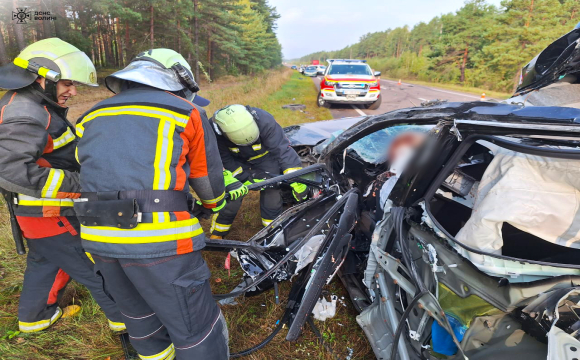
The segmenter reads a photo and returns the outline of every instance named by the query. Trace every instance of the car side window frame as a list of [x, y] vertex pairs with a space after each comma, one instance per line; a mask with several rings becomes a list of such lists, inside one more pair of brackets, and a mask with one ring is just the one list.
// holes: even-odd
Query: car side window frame
[[542, 148], [535, 146], [518, 143], [490, 135], [470, 135], [462, 141], [445, 164], [441, 171], [437, 174], [424, 194], [423, 201], [425, 205], [425, 211], [434, 225], [446, 236], [448, 240], [468, 251], [478, 254], [507, 260], [540, 265], [547, 266], [580, 269], [580, 265], [552, 263], [534, 260], [524, 259], [502, 255], [488, 253], [484, 251], [470, 247], [456, 240], [437, 220], [431, 212], [430, 202], [447, 177], [455, 170], [461, 159], [471, 146], [479, 140], [487, 141], [503, 148], [517, 152], [533, 155], [546, 157], [580, 161], [580, 150], [547, 148]]

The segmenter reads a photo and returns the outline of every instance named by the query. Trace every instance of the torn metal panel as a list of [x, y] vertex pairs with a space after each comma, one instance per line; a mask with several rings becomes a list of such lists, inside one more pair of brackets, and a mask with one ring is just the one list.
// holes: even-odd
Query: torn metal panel
[[492, 316], [483, 316], [475, 319], [465, 334], [461, 344], [469, 360], [512, 360], [516, 359], [537, 360], [546, 360], [547, 352], [546, 346], [524, 332], [518, 322], [507, 314], [499, 314]]
[[580, 343], [577, 339], [555, 326], [548, 332], [548, 351], [547, 360], [577, 360], [580, 356]]

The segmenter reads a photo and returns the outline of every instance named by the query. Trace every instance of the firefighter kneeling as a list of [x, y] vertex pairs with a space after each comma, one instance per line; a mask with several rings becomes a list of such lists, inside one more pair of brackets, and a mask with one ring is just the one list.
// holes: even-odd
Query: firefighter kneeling
[[[264, 180], [265, 175], [275, 176], [302, 169], [300, 158], [291, 146], [282, 129], [271, 114], [261, 109], [242, 105], [230, 105], [217, 111], [211, 119], [216, 133], [221, 158], [224, 165], [237, 179], [247, 185]], [[283, 211], [283, 204], [280, 189], [265, 189], [260, 192], [260, 207], [263, 227], [268, 225]], [[212, 217], [212, 238], [220, 239], [227, 235], [242, 203], [241, 199], [236, 201], [231, 201], [217, 214]], [[300, 183], [291, 183], [294, 198], [299, 202], [308, 199], [308, 187]]]

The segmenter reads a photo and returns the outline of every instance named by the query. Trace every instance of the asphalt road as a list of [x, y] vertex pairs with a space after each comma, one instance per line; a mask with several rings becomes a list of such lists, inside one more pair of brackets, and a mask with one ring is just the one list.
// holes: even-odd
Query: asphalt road
[[[403, 83], [397, 86], [397, 82], [388, 80], [381, 80], [381, 94], [383, 97], [381, 105], [378, 110], [368, 110], [361, 106], [353, 105], [339, 105], [333, 104], [330, 110], [334, 118], [338, 118], [360, 116], [382, 114], [397, 109], [411, 107], [420, 106], [421, 102], [437, 99], [451, 101], [471, 101], [480, 100], [480, 96], [473, 94], [463, 93], [428, 87], [426, 86]], [[320, 89], [320, 81], [324, 78], [321, 76], [312, 78], [318, 89]]]

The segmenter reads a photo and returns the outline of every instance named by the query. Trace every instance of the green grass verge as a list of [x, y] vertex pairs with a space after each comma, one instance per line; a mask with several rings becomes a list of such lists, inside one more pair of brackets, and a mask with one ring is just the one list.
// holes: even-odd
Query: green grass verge
[[[257, 106], [271, 113], [275, 118], [283, 127], [298, 124], [321, 120], [327, 120], [332, 119], [332, 115], [329, 109], [317, 106], [317, 91], [316, 87], [309, 77], [306, 77], [295, 71], [292, 71], [290, 78], [280, 89], [262, 101], [258, 102]], [[302, 104], [307, 106], [303, 111], [292, 111], [281, 107], [288, 104]]]

